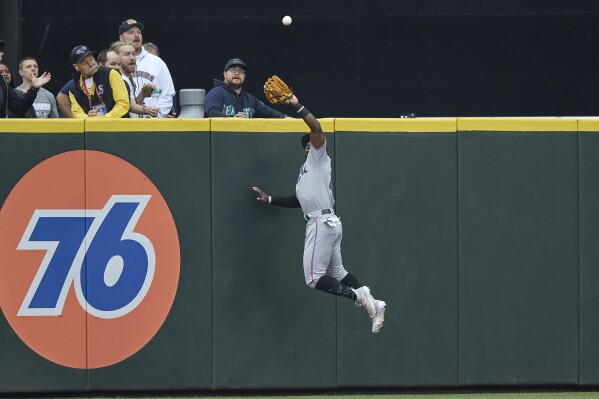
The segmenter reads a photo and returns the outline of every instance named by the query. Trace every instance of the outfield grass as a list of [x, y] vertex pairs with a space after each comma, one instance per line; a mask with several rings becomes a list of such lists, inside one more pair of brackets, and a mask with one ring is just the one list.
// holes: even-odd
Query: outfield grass
[[232, 396], [176, 396], [172, 397], [162, 396], [146, 396], [100, 397], [94, 398], [86, 397], [80, 399], [115, 399], [119, 398], [140, 399], [245, 399], [599, 399], [599, 392], [525, 392], [523, 393], [433, 393], [429, 394], [421, 393], [367, 395], [307, 395], [285, 396], [269, 395], [271, 396], [252, 396], [248, 395]]

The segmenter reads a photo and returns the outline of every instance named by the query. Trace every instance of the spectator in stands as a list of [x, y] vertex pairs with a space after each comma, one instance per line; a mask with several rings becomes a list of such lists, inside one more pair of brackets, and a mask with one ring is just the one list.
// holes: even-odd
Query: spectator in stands
[[[44, 88], [40, 88], [36, 98], [33, 104], [36, 118], [57, 118], [59, 117], [55, 98], [53, 94]], [[19, 74], [24, 82], [16, 88], [17, 91], [24, 94], [31, 89], [33, 79], [37, 77], [39, 72], [38, 64], [35, 58], [31, 57], [24, 57], [19, 64]]]
[[[72, 117], [71, 104], [69, 97], [69, 93], [74, 87], [74, 81], [70, 80], [60, 90], [56, 97], [56, 101], [63, 116], [68, 118]], [[98, 65], [119, 70], [119, 55], [109, 49], [103, 49], [98, 55]]]
[[[6, 82], [11, 88], [15, 88], [15, 85], [13, 77], [12, 72], [9, 67], [5, 64], [0, 62], [0, 75]], [[32, 106], [22, 117], [31, 118], [31, 117], [35, 118], [35, 111]], [[17, 116], [12, 113], [9, 108], [7, 112], [7, 118], [17, 118]]]
[[149, 42], [143, 44], [143, 48], [149, 53], [157, 56], [160, 57], [160, 54], [158, 46], [151, 42]]
[[110, 49], [103, 49], [98, 55], [97, 60], [99, 67], [104, 67], [111, 68], [119, 70], [120, 62], [120, 58], [117, 53], [116, 53]]
[[285, 118], [287, 115], [272, 109], [264, 104], [248, 92], [244, 91], [243, 86], [246, 76], [247, 67], [244, 61], [238, 58], [228, 60], [224, 68], [224, 81], [214, 79], [214, 88], [207, 93], [205, 101], [206, 117], [270, 118]]
[[[159, 57], [160, 57], [160, 53], [159, 49], [157, 45], [151, 42], [143, 43], [143, 47], [148, 53], [153, 54]], [[171, 118], [175, 118], [177, 116], [178, 108], [177, 97], [176, 93], [173, 97], [173, 106], [170, 113], [166, 116]]]
[[111, 50], [119, 55], [120, 72], [126, 85], [129, 86], [130, 100], [130, 117], [134, 118], [138, 118], [138, 115], [153, 117], [157, 117], [161, 109], [153, 107], [142, 105], [145, 98], [142, 92], [136, 99], [133, 94], [137, 89], [135, 81], [132, 76], [136, 69], [136, 56], [135, 49], [131, 43], [127, 41], [119, 41], [111, 44]]
[[[4, 79], [0, 79], [0, 118], [6, 118], [9, 110], [18, 117], [23, 117], [32, 105], [40, 88], [51, 80], [51, 73], [44, 72], [41, 76], [32, 79], [32, 87], [24, 96], [20, 96], [12, 87], [8, 85]], [[0, 40], [0, 53], [4, 48], [6, 44], [4, 40]]]
[[136, 90], [134, 94], [136, 98], [141, 91], [146, 95], [144, 102], [144, 106], [154, 106], [160, 108], [160, 113], [157, 117], [167, 117], [173, 108], [173, 97], [175, 94], [175, 90], [171, 76], [167, 66], [161, 58], [150, 53], [143, 48], [143, 38], [142, 31], [145, 25], [133, 19], [127, 19], [120, 24], [119, 29], [119, 37], [121, 41], [128, 41], [132, 43], [136, 52], [136, 71], [131, 75], [135, 81]]
[[129, 117], [129, 96], [123, 80], [119, 72], [114, 69], [99, 66], [93, 55], [93, 51], [87, 45], [80, 45], [73, 48], [71, 52], [71, 60], [76, 71], [73, 75], [74, 87], [69, 93], [73, 117], [77, 118], [100, 117], [114, 118]]
[[[75, 89], [75, 82], [71, 79], [62, 87], [56, 97], [56, 101], [60, 110], [64, 117], [69, 118], [73, 117], [71, 110], [71, 102], [69, 96], [69, 92]], [[118, 61], [118, 56], [113, 52], [108, 49], [103, 49], [98, 55], [97, 61], [99, 66], [101, 66], [117, 69], [119, 68]]]
[[0, 75], [10, 87], [15, 88], [12, 73], [9, 67], [5, 64], [1, 62], [0, 63]]

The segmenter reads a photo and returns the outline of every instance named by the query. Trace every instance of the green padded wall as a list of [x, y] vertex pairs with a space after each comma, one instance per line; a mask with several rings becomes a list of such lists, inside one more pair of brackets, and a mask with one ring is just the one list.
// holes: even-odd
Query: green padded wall
[[[576, 384], [578, 379], [578, 299], [578, 168], [576, 120], [548, 126], [544, 120], [504, 124], [492, 121], [458, 123], [459, 224], [460, 360], [460, 385], [515, 385]], [[526, 132], [512, 131], [522, 129], [531, 130]]]
[[[458, 323], [457, 292], [457, 170], [455, 120], [420, 120], [416, 126], [412, 120], [380, 121], [348, 120], [336, 121], [336, 162], [335, 166], [337, 210], [343, 221], [344, 235], [342, 246], [345, 267], [371, 288], [374, 297], [385, 300], [388, 306], [384, 328], [376, 335], [371, 334], [371, 323], [364, 309], [356, 309], [350, 301], [338, 299], [338, 380], [340, 386], [376, 387], [381, 386], [453, 386], [457, 384]], [[373, 372], [365, 373], [363, 368], [355, 365], [364, 365]], [[368, 132], [365, 128], [380, 132]]]
[[580, 223], [580, 362], [580, 385], [599, 385], [599, 242], [599, 159], [597, 155], [599, 150], [599, 126], [596, 121], [582, 119], [579, 123], [579, 155], [580, 173], [579, 177], [580, 211], [579, 217]]
[[[212, 165], [214, 328], [214, 389], [295, 388], [307, 387], [320, 388], [336, 387], [336, 341], [335, 299], [322, 293], [316, 293], [305, 285], [303, 274], [302, 259], [305, 224], [300, 209], [289, 209], [266, 205], [256, 200], [257, 194], [250, 189], [256, 185], [272, 196], [288, 196], [294, 194], [299, 168], [305, 160], [300, 140], [306, 129], [302, 121], [270, 121], [266, 127], [264, 121], [248, 121], [231, 125], [231, 120], [212, 120]], [[321, 120], [327, 131], [332, 131], [332, 122], [327, 125]], [[329, 142], [334, 142], [333, 135], [328, 135]]]
[[[23, 121], [5, 120], [0, 122], [0, 204], [4, 204], [8, 195], [21, 178], [32, 168], [39, 163], [62, 152], [84, 149], [83, 121]], [[87, 371], [67, 368], [51, 362], [36, 354], [15, 333], [4, 317], [0, 317], [0, 392], [65, 391], [85, 391]], [[83, 190], [83, 173], [81, 181], [72, 184], [80, 184]]]
[[210, 135], [208, 121], [174, 125], [162, 120], [155, 121], [149, 132], [144, 121], [131, 120], [88, 123], [86, 146], [88, 150], [102, 151], [120, 157], [140, 169], [159, 189], [167, 203], [175, 221], [179, 238], [181, 255], [180, 276], [175, 300], [167, 318], [158, 332], [145, 347], [129, 358], [113, 366], [90, 370], [88, 388], [92, 390], [155, 389], [208, 389], [212, 387], [212, 311], [211, 252]]
[[[56, 154], [81, 149], [100, 151], [120, 157], [142, 171], [162, 193], [175, 221], [180, 244], [181, 272], [174, 304], [158, 333], [138, 352], [116, 365], [88, 370], [63, 367], [44, 359], [24, 344], [4, 318], [0, 318], [0, 392], [170, 390], [184, 389], [213, 390], [463, 386], [597, 385], [599, 381], [598, 263], [599, 215], [599, 122], [572, 118], [514, 118], [322, 119], [332, 160], [336, 208], [344, 223], [343, 264], [388, 305], [385, 327], [378, 335], [370, 334], [371, 324], [364, 309], [355, 308], [352, 302], [307, 288], [303, 279], [302, 258], [305, 224], [300, 209], [287, 209], [258, 202], [251, 186], [258, 186], [274, 197], [294, 194], [298, 171], [305, 158], [299, 140], [307, 130], [302, 120], [230, 120], [118, 120], [0, 121], [0, 200], [3, 205], [14, 185], [34, 166]], [[73, 185], [94, 184], [82, 178]]]

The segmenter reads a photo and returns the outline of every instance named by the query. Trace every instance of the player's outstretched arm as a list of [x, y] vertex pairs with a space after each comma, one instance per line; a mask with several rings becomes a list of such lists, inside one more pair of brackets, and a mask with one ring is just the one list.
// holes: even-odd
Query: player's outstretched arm
[[270, 204], [270, 198], [265, 192], [258, 188], [259, 187], [253, 186], [255, 187], [252, 187], [254, 191], [258, 193], [258, 195], [257, 200], [268, 204], [269, 202]]
[[321, 147], [325, 143], [325, 138], [320, 124], [314, 115], [303, 106], [299, 102], [296, 96], [294, 94], [289, 101], [289, 105], [293, 108], [297, 115], [303, 118], [303, 119], [310, 129], [310, 140], [312, 145], [317, 148]]
[[275, 205], [287, 208], [299, 208], [300, 206], [299, 200], [297, 199], [296, 195], [292, 195], [287, 197], [272, 197], [267, 194], [257, 187], [253, 186], [253, 190], [258, 193], [257, 200], [264, 203], [269, 204]]

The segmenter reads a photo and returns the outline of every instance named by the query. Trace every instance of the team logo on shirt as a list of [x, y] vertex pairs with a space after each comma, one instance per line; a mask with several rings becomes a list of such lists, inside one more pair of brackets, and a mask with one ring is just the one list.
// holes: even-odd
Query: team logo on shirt
[[138, 77], [148, 80], [152, 82], [155, 80], [155, 76], [148, 72], [144, 71], [136, 70], [137, 71], [133, 72], [132, 76], [137, 78]]
[[40, 163], [24, 175], [9, 194], [0, 211], [0, 307], [9, 324], [27, 346], [49, 361], [72, 368], [91, 369], [112, 365], [126, 359], [144, 347], [160, 328], [171, 308], [178, 285], [180, 262], [179, 242], [175, 224], [168, 205], [155, 185], [136, 167], [120, 158], [99, 151], [71, 151], [54, 156]]
[[298, 178], [297, 182], [298, 184], [302, 177], [302, 176], [306, 174], [308, 172], [306, 163], [304, 163], [300, 169], [299, 175]]

